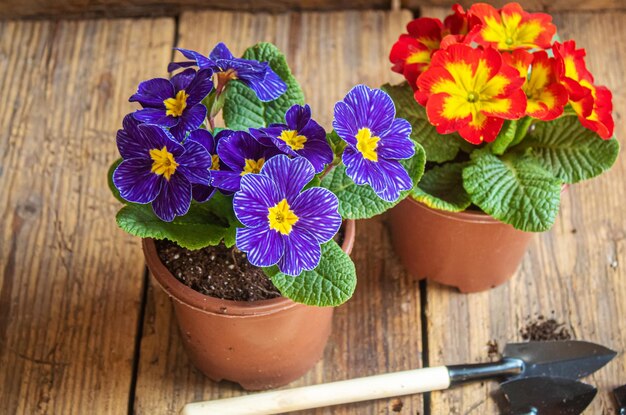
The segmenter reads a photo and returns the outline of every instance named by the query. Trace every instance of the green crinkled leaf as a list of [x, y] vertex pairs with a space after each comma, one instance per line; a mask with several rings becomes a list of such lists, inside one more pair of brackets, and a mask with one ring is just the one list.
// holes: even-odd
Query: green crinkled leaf
[[448, 163], [440, 166], [436, 166], [425, 172], [418, 185], [412, 193], [412, 197], [432, 208], [437, 209], [454, 212], [459, 212], [464, 210], [471, 205], [471, 201], [470, 197], [463, 186], [463, 181], [462, 172], [467, 163]]
[[350, 299], [354, 292], [357, 280], [355, 266], [350, 258], [335, 241], [330, 241], [321, 246], [322, 252], [320, 263], [313, 271], [305, 271], [297, 277], [292, 277], [279, 272], [277, 267], [266, 268], [265, 272], [271, 279], [273, 284], [278, 288], [282, 295], [296, 302], [316, 306], [338, 306]]
[[258, 99], [253, 91], [241, 82], [236, 80], [229, 82], [225, 92], [226, 96], [223, 109], [223, 117], [227, 128], [238, 130], [244, 130], [251, 127], [258, 128], [265, 127], [272, 123], [284, 123], [284, 117], [287, 110], [294, 104], [304, 105], [304, 96], [303, 91], [291, 72], [284, 56], [277, 47], [270, 43], [259, 43], [245, 51], [243, 58], [263, 62], [268, 62], [270, 66], [287, 84], [287, 92], [271, 102], [263, 102]]
[[574, 183], [594, 177], [609, 169], [614, 163], [619, 153], [619, 142], [615, 139], [603, 140], [594, 132], [581, 125], [577, 118], [569, 116], [552, 121], [539, 123], [531, 133], [525, 138], [521, 145], [525, 148], [532, 148], [531, 155], [547, 170], [551, 172], [566, 183]]
[[463, 184], [473, 203], [479, 206], [482, 210], [496, 219], [509, 224], [520, 230], [535, 232], [547, 231], [553, 224], [559, 209], [561, 188], [562, 182], [547, 171], [536, 161], [528, 156], [508, 157], [503, 160], [487, 152], [480, 151], [476, 154], [463, 171]]
[[210, 201], [205, 203], [192, 203], [188, 213], [183, 216], [177, 217], [171, 222], [165, 222], [161, 220], [154, 214], [151, 205], [130, 204], [123, 207], [116, 216], [117, 223], [123, 230], [133, 235], [144, 238], [168, 239], [187, 249], [198, 249], [212, 245], [217, 245], [223, 241], [227, 247], [234, 245], [236, 229], [239, 223], [232, 212], [232, 204], [227, 197], [217, 193]]
[[426, 113], [425, 108], [418, 104], [414, 97], [414, 92], [407, 82], [393, 86], [389, 84], [384, 85], [380, 88], [390, 95], [396, 107], [396, 116], [407, 120], [412, 125], [412, 131], [411, 138], [415, 141], [422, 145], [426, 153], [426, 160], [440, 163], [454, 159], [458, 153], [464, 140], [457, 134], [442, 135], [437, 132], [436, 127], [429, 122]]
[[[408, 195], [410, 191], [402, 192], [398, 200], [394, 202], [387, 202], [381, 199], [373, 190], [369, 185], [356, 185], [351, 178], [346, 175], [345, 169], [345, 165], [341, 164], [332, 170], [322, 179], [321, 186], [330, 190], [339, 198], [339, 212], [343, 218], [350, 219], [366, 219], [380, 214], [393, 207]], [[401, 162], [408, 172], [414, 183], [418, 183], [424, 172], [425, 160], [425, 156], [424, 149], [418, 144], [416, 144], [416, 153], [410, 160], [401, 160]]]
[[506, 151], [509, 146], [515, 139], [518, 125], [517, 121], [513, 120], [507, 120], [504, 124], [501, 131], [494, 142], [490, 145], [492, 153], [498, 155], [502, 155]]
[[107, 179], [109, 187], [114, 197], [119, 201], [125, 204], [129, 203], [122, 198], [119, 191], [115, 186], [113, 182], [113, 176], [114, 172], [118, 166], [122, 163], [123, 159], [120, 158], [111, 164], [107, 174]]
[[226, 196], [218, 191], [216, 191], [212, 198], [203, 204], [211, 212], [220, 219], [222, 223], [227, 225], [223, 240], [225, 246], [229, 248], [236, 244], [236, 229], [243, 226], [239, 221], [236, 216], [233, 209], [233, 201], [232, 196]]

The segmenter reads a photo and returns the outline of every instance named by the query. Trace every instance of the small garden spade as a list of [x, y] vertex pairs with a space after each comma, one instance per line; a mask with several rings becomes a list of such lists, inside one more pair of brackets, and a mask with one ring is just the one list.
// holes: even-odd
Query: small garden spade
[[499, 362], [433, 367], [291, 389], [260, 393], [241, 397], [187, 404], [182, 411], [182, 415], [228, 414], [232, 415], [253, 414], [257, 415], [272, 414], [333, 405], [441, 390], [476, 380], [493, 379], [504, 381], [503, 390], [510, 404], [509, 412], [515, 414], [579, 414], [591, 401], [595, 393], [595, 388], [575, 381], [600, 369], [615, 356], [616, 352], [599, 345], [582, 341], [555, 341], [508, 344], [504, 349], [502, 358]]

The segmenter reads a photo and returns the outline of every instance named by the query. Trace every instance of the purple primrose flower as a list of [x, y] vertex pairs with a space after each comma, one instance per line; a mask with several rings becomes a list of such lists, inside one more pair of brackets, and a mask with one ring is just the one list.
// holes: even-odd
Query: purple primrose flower
[[272, 124], [266, 128], [250, 130], [251, 134], [261, 143], [267, 145], [274, 145], [283, 153], [293, 157], [301, 156], [307, 159], [314, 167], [316, 173], [320, 172], [324, 169], [325, 165], [332, 162], [333, 158], [333, 152], [330, 146], [326, 140], [326, 132], [318, 123], [311, 119], [311, 111], [309, 106], [294, 105], [287, 112], [285, 116], [286, 124]]
[[[211, 158], [211, 162], [210, 171], [229, 171], [230, 169], [225, 164], [221, 162], [217, 153], [217, 146], [216, 144], [222, 137], [232, 133], [228, 130], [221, 130], [215, 137], [208, 131], [203, 129], [199, 129], [194, 131], [188, 136], [187, 140], [194, 141], [203, 146], [209, 154]], [[216, 190], [215, 186], [204, 184], [194, 183], [192, 186], [192, 191], [193, 199], [199, 202], [203, 202], [207, 201], [212, 197]]]
[[285, 155], [277, 155], [266, 162], [260, 173], [246, 175], [241, 180], [241, 189], [234, 195], [233, 204], [236, 216], [245, 228], [237, 228], [236, 243], [238, 248], [247, 253], [249, 261], [255, 266], [266, 267], [277, 264], [280, 271], [291, 276], [299, 276], [303, 270], [312, 270], [318, 265], [321, 255], [320, 245], [330, 240], [340, 228], [342, 220], [338, 210], [338, 198], [327, 189], [316, 187], [301, 191], [313, 178], [315, 173], [312, 164], [302, 157], [291, 159]]
[[385, 201], [392, 202], [398, 199], [401, 191], [412, 189], [413, 183], [408, 173], [398, 160], [411, 158], [415, 153], [415, 147], [410, 138], [411, 126], [405, 119], [395, 118], [395, 107], [390, 97], [383, 90], [369, 88], [363, 85], [357, 85], [344, 98], [335, 105], [333, 126], [338, 135], [348, 143], [341, 158], [346, 167], [346, 173], [358, 185], [369, 184], [378, 196]]
[[143, 204], [152, 203], [153, 212], [163, 221], [170, 222], [177, 216], [184, 215], [189, 209], [192, 197], [192, 184], [209, 185], [210, 179], [211, 156], [202, 145], [191, 139], [186, 140], [184, 144], [179, 143], [168, 131], [156, 125], [140, 124], [130, 115], [124, 117], [123, 128], [117, 132], [117, 145], [123, 160], [114, 172], [113, 177], [114, 186], [120, 191], [120, 196], [129, 202]]
[[218, 87], [233, 79], [239, 80], [254, 91], [259, 100], [266, 102], [274, 100], [283, 94], [287, 89], [285, 82], [271, 68], [267, 62], [261, 62], [234, 57], [227, 47], [222, 43], [218, 43], [207, 57], [197, 52], [191, 50], [180, 48], [176, 48], [187, 58], [192, 61], [180, 62], [173, 62], [168, 67], [168, 71], [173, 71], [178, 68], [182, 68], [192, 66], [197, 66], [201, 69], [209, 68], [218, 76]]
[[240, 182], [243, 176], [250, 173], [259, 173], [264, 164], [269, 158], [278, 154], [278, 150], [274, 147], [265, 146], [259, 143], [255, 138], [245, 131], [224, 131], [219, 134], [220, 138], [217, 144], [217, 154], [219, 158], [220, 164], [223, 168], [211, 172], [211, 184], [215, 187], [225, 192], [235, 192], [239, 190], [240, 186]]
[[170, 133], [179, 141], [183, 141], [187, 133], [196, 129], [203, 123], [207, 115], [206, 107], [200, 103], [211, 91], [213, 86], [211, 69], [204, 69], [197, 72], [193, 69], [188, 69], [174, 76], [170, 80], [162, 78], [155, 78], [140, 83], [137, 93], [131, 96], [129, 102], [139, 102], [144, 108], [133, 113], [134, 118], [142, 122], [169, 128]]

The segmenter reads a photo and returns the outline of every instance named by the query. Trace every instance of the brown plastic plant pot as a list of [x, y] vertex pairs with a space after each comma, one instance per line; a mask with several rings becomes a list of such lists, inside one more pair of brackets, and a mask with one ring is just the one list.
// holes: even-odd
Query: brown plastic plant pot
[[515, 229], [510, 225], [498, 221], [485, 213], [468, 211], [460, 212], [449, 212], [433, 209], [408, 197], [391, 210], [389, 218], [393, 246], [401, 261], [410, 274], [417, 279], [428, 279], [446, 285], [456, 287], [463, 293], [484, 291], [495, 287], [507, 281], [517, 270], [533, 234]]
[[[158, 284], [171, 298], [182, 339], [188, 355], [195, 366], [214, 381], [228, 380], [238, 383], [246, 390], [260, 390], [278, 387], [297, 379], [305, 373], [321, 358], [331, 330], [334, 307], [315, 307], [296, 303], [284, 297], [250, 302], [225, 300], [204, 295], [179, 282], [160, 261], [153, 239], [143, 239], [143, 248], [148, 267]], [[346, 221], [342, 249], [350, 255], [355, 239], [355, 221]]]

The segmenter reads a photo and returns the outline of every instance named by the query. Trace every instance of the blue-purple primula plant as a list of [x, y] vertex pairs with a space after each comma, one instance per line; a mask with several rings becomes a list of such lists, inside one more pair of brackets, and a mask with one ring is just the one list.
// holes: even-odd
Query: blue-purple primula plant
[[411, 126], [407, 120], [395, 118], [395, 107], [391, 97], [381, 90], [369, 88], [363, 85], [358, 85], [351, 90], [344, 99], [335, 105], [333, 126], [338, 135], [348, 144], [343, 153], [342, 159], [346, 167], [346, 173], [358, 185], [368, 184], [385, 201], [392, 202], [398, 199], [402, 191], [410, 190], [413, 186], [413, 181], [399, 159], [409, 159], [415, 155], [415, 148], [410, 138]]
[[274, 100], [287, 91], [287, 85], [274, 71], [267, 62], [262, 62], [234, 57], [225, 44], [219, 42], [207, 57], [192, 50], [177, 48], [190, 61], [170, 63], [168, 70], [172, 71], [182, 67], [197, 66], [202, 69], [211, 69], [217, 76], [217, 86], [218, 90], [222, 89], [229, 81], [237, 79], [254, 91], [259, 100], [266, 102]]
[[212, 71], [208, 69], [198, 71], [190, 68], [174, 76], [170, 80], [162, 78], [156, 78], [140, 83], [137, 92], [129, 98], [131, 102], [139, 102], [144, 108], [133, 113], [134, 118], [143, 123], [153, 124], [168, 128], [170, 133], [179, 141], [183, 141], [186, 134], [200, 127], [207, 115], [207, 108], [200, 102], [213, 90]]
[[[373, 217], [391, 208], [415, 189], [424, 167], [424, 149], [409, 138], [412, 129], [406, 121], [395, 117], [394, 104], [385, 92], [360, 85], [354, 88], [334, 107], [334, 131], [329, 133], [317, 122], [286, 62], [284, 55], [273, 45], [264, 43], [249, 48], [242, 58], [237, 58], [220, 42], [208, 56], [185, 49], [178, 49], [191, 61], [171, 63], [168, 70], [181, 70], [169, 79], [157, 78], [141, 83], [131, 99], [143, 107], [125, 117], [117, 142], [121, 157], [110, 169], [110, 182], [113, 192], [125, 204], [116, 217], [121, 228], [136, 236], [170, 240], [187, 249], [200, 249], [214, 244], [245, 252], [250, 263], [261, 268], [283, 295], [301, 303], [320, 306], [336, 306], [348, 300], [355, 289], [356, 279], [354, 264], [343, 250], [339, 231], [344, 221]], [[217, 115], [223, 107], [224, 127], [216, 127]]]

